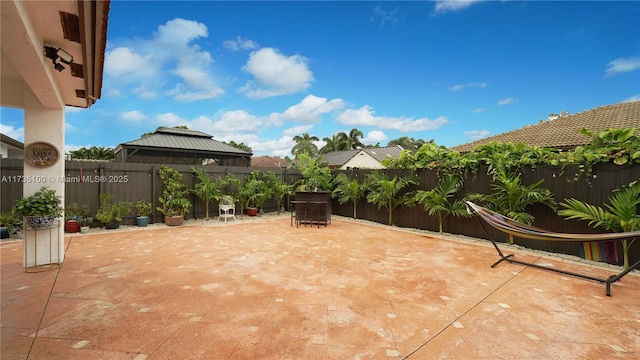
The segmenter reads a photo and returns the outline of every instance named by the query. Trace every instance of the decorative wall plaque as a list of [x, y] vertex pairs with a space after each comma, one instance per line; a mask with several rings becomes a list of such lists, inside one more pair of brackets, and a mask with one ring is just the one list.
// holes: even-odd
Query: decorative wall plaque
[[24, 154], [25, 158], [25, 162], [35, 167], [44, 168], [49, 167], [53, 165], [58, 161], [59, 157], [59, 153], [57, 148], [51, 144], [44, 142], [36, 142], [30, 144], [25, 147]]

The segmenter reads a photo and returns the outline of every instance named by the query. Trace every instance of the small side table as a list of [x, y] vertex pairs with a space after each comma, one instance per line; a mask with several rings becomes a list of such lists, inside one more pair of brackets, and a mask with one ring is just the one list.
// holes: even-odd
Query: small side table
[[[53, 224], [46, 228], [30, 228], [25, 221], [24, 230], [24, 241], [23, 246], [25, 266], [24, 267], [24, 272], [38, 272], [47, 271], [60, 266], [59, 258], [60, 244], [60, 238], [59, 233], [60, 221], [56, 219]], [[46, 264], [38, 264], [38, 241], [39, 243], [38, 234], [40, 232], [45, 232], [47, 235], [43, 241], [48, 241], [49, 247], [49, 262]], [[33, 261], [33, 265], [29, 265], [29, 234], [33, 234], [33, 253], [34, 257]], [[55, 241], [57, 254], [56, 255], [56, 264], [53, 260], [53, 244]], [[53, 238], [55, 232], [55, 240]]]

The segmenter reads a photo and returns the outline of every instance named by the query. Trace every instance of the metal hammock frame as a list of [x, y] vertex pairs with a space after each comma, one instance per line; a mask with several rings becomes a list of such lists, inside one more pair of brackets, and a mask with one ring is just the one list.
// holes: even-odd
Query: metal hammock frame
[[554, 268], [520, 260], [514, 259], [514, 254], [504, 255], [491, 235], [485, 224], [489, 224], [494, 228], [502, 232], [523, 238], [545, 241], [570, 242], [584, 242], [617, 241], [640, 237], [640, 231], [615, 233], [585, 234], [557, 233], [520, 223], [510, 218], [485, 208], [469, 201], [466, 201], [467, 209], [470, 214], [478, 215], [478, 220], [500, 257], [500, 259], [490, 266], [494, 268], [503, 261], [529, 266], [598, 282], [606, 284], [606, 295], [611, 297], [611, 284], [618, 281], [635, 268], [640, 268], [640, 260], [621, 272], [605, 279]]

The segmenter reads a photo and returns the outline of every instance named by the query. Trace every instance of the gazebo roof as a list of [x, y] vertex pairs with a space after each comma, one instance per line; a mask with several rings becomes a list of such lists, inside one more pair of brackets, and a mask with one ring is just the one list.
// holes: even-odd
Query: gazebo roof
[[247, 155], [251, 156], [251, 153], [213, 139], [213, 136], [199, 131], [185, 129], [171, 128], [158, 128], [153, 134], [128, 142], [122, 144], [118, 147], [172, 150], [178, 152], [193, 152], [204, 153], [209, 152], [218, 154], [223, 153], [228, 154]]

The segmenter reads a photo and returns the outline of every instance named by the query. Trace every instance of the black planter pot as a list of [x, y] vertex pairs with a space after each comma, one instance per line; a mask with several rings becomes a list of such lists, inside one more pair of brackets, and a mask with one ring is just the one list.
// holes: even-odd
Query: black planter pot
[[105, 229], [118, 229], [120, 225], [120, 222], [115, 220], [113, 220], [110, 222], [105, 224]]

